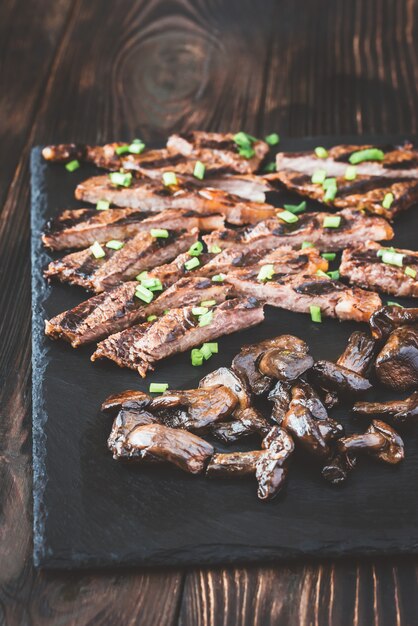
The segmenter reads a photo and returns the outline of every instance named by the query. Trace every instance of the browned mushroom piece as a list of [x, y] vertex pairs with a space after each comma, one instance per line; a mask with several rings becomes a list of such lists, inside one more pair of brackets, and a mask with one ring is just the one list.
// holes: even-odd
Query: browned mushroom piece
[[272, 420], [279, 425], [281, 425], [290, 405], [291, 399], [291, 384], [282, 381], [278, 381], [270, 392], [267, 398], [273, 402], [273, 407], [271, 417]]
[[233, 443], [245, 437], [256, 434], [263, 436], [270, 430], [271, 425], [257, 409], [250, 407], [249, 408], [236, 410], [231, 421], [217, 423], [213, 426], [211, 431], [214, 436], [226, 444]]
[[354, 405], [352, 411], [357, 415], [375, 418], [373, 417], [384, 416], [389, 417], [397, 424], [402, 425], [418, 417], [418, 391], [415, 391], [412, 395], [405, 399], [379, 403], [380, 402], [359, 402]]
[[134, 390], [127, 390], [120, 393], [114, 394], [108, 397], [102, 404], [101, 409], [103, 412], [116, 413], [121, 409], [123, 404], [129, 403], [132, 407], [136, 406], [139, 410], [146, 407], [152, 402], [152, 397], [142, 391]]
[[294, 441], [313, 456], [321, 458], [325, 458], [329, 456], [330, 450], [320, 430], [318, 422], [312, 415], [308, 408], [296, 401], [292, 400], [282, 423], [282, 427], [293, 437]]
[[256, 477], [258, 484], [258, 498], [264, 500], [274, 498], [284, 486], [288, 472], [287, 467], [289, 459], [293, 453], [294, 449], [294, 443], [292, 438], [285, 430], [278, 426], [276, 426], [271, 429], [262, 442], [262, 447], [266, 453], [260, 457], [256, 464]]
[[249, 407], [251, 403], [251, 392], [246, 381], [240, 375], [229, 368], [221, 367], [205, 376], [199, 383], [199, 388], [209, 388], [221, 385], [230, 389], [238, 399], [240, 408], [245, 409]]
[[401, 326], [395, 329], [390, 335], [386, 343], [376, 358], [375, 367], [377, 377], [380, 382], [390, 388], [403, 391], [418, 387], [418, 325], [414, 326]]
[[214, 454], [209, 463], [206, 470], [206, 476], [210, 478], [214, 477], [217, 478], [241, 477], [255, 474], [257, 461], [264, 453], [261, 449], [244, 452], [222, 453]]
[[149, 424], [158, 422], [158, 418], [144, 410], [134, 410], [127, 408], [122, 408], [119, 412], [114, 420], [108, 440], [108, 447], [115, 459], [120, 458], [131, 458], [135, 456], [136, 450], [129, 450], [125, 448], [126, 439], [130, 432], [137, 426]]
[[396, 328], [400, 326], [418, 324], [418, 308], [405, 308], [398, 306], [383, 306], [371, 315], [369, 322], [369, 324], [373, 337], [379, 340], [384, 339]]
[[317, 422], [318, 429], [324, 440], [328, 443], [344, 435], [344, 429], [342, 425], [335, 420], [329, 417], [325, 407], [318, 395], [311, 385], [301, 379], [296, 384], [292, 386], [291, 392], [292, 402], [298, 403], [306, 407], [310, 412], [312, 416]]
[[393, 428], [384, 422], [377, 420], [373, 420], [364, 434], [356, 434], [339, 440], [337, 446], [340, 452], [350, 454], [365, 453], [386, 463], [392, 464], [396, 464], [403, 460], [404, 456], [404, 447], [403, 440]]
[[314, 379], [323, 387], [338, 392], [339, 395], [347, 396], [357, 395], [369, 390], [372, 386], [368, 379], [346, 368], [326, 360], [320, 360], [315, 363], [311, 369], [311, 373]]
[[324, 466], [322, 470], [322, 476], [329, 482], [333, 484], [340, 484], [345, 482], [350, 471], [355, 467], [356, 461], [356, 457], [343, 452], [336, 452], [333, 456]]
[[376, 353], [376, 340], [374, 339], [367, 333], [359, 331], [355, 331], [350, 336], [346, 347], [344, 351], [336, 361], [337, 365], [341, 366], [354, 372], [362, 376], [366, 376], [373, 359]]
[[214, 452], [214, 447], [201, 438], [187, 431], [180, 429], [174, 429], [155, 423], [135, 427], [127, 436], [124, 447], [137, 459], [145, 460], [149, 459], [172, 463], [187, 472], [194, 474], [202, 473]]

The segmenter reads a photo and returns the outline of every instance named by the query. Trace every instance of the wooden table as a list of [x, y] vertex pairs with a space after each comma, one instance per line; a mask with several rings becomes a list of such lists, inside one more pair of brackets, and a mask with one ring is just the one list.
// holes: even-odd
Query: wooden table
[[333, 133], [418, 132], [418, 0], [2, 0], [0, 7], [0, 299], [1, 367], [0, 410], [0, 624], [15, 625], [47, 624], [54, 625], [120, 624], [201, 626], [308, 625], [414, 626], [418, 621], [418, 569], [415, 560], [399, 560], [282, 564], [272, 567], [246, 567], [160, 571], [129, 571], [62, 574], [36, 572], [32, 565], [30, 304], [28, 155], [33, 144], [78, 140], [92, 143], [138, 136], [146, 140], [166, 137], [171, 131], [197, 128], [223, 131], [243, 129], [258, 136], [274, 131], [290, 136]]

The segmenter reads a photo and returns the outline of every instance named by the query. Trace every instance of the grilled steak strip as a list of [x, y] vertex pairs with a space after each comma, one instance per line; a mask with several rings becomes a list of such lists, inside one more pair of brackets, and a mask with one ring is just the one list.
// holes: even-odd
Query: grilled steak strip
[[[349, 279], [351, 283], [367, 289], [376, 289], [395, 296], [418, 297], [418, 252], [401, 249], [394, 249], [395, 254], [403, 256], [396, 259], [403, 264], [399, 266], [383, 262], [385, 257], [377, 256], [387, 249], [372, 241], [369, 241], [347, 249], [343, 253], [340, 268], [341, 275]], [[409, 275], [405, 270], [409, 267]]]
[[350, 156], [355, 152], [362, 150], [376, 147], [384, 152], [384, 161], [365, 161], [356, 165], [357, 175], [378, 176], [400, 178], [418, 178], [418, 153], [411, 144], [406, 143], [402, 146], [378, 146], [364, 145], [360, 146], [350, 145], [344, 145], [336, 146], [328, 150], [328, 157], [324, 159], [318, 158], [314, 152], [278, 153], [276, 157], [277, 172], [286, 169], [294, 170], [311, 176], [316, 169], [324, 169], [329, 177], [344, 176]]
[[122, 166], [121, 157], [116, 153], [116, 149], [127, 144], [120, 142], [116, 142], [100, 146], [92, 146], [85, 144], [60, 144], [47, 146], [42, 150], [42, 154], [45, 160], [51, 162], [64, 163], [75, 159], [93, 164], [100, 168], [111, 170], [119, 170]]
[[[319, 250], [332, 251], [341, 250], [348, 246], [370, 239], [377, 241], [391, 239], [394, 233], [392, 228], [383, 218], [364, 215], [359, 211], [345, 209], [336, 214], [322, 213], [310, 213], [302, 214], [297, 222], [289, 224], [277, 217], [268, 219], [253, 226], [234, 230], [228, 229], [213, 232], [203, 237], [209, 249], [216, 245], [224, 249], [233, 246], [237, 248], [245, 246], [247, 250], [257, 249], [271, 250], [283, 246], [300, 247], [302, 243], [306, 241], [316, 246]], [[324, 219], [332, 215], [342, 217], [338, 228], [323, 228]]]
[[93, 361], [100, 358], [107, 358], [112, 360], [120, 366], [136, 370], [142, 377], [146, 376], [147, 371], [154, 368], [154, 364], [163, 359], [174, 354], [186, 351], [203, 343], [259, 323], [264, 319], [263, 308], [254, 298], [235, 298], [212, 308], [213, 316], [211, 322], [204, 326], [199, 326], [199, 318], [192, 313], [192, 307], [185, 307], [181, 309], [172, 309], [166, 315], [152, 323], [148, 323], [136, 326], [111, 336], [98, 344], [96, 352], [90, 357]]
[[113, 239], [124, 240], [132, 237], [141, 231], [148, 231], [154, 228], [164, 228], [172, 230], [190, 230], [195, 227], [200, 231], [210, 231], [223, 227], [224, 219], [220, 214], [203, 214], [188, 210], [177, 209], [164, 211], [158, 214], [149, 214], [133, 209], [124, 208], [99, 211], [89, 208], [83, 208], [64, 211], [47, 223], [42, 239], [45, 246], [54, 250], [62, 250], [72, 248], [84, 248], [92, 244], [96, 241], [103, 243]]
[[[342, 176], [336, 178], [337, 190], [335, 198], [329, 201], [324, 201], [325, 191], [322, 185], [313, 183], [310, 175], [290, 170], [282, 170], [268, 177], [270, 183], [278, 183], [288, 190], [323, 203], [327, 206], [331, 206], [340, 209], [354, 207], [358, 209], [365, 209], [373, 214], [382, 216], [390, 220], [401, 211], [408, 209], [418, 201], [418, 178], [402, 178], [358, 175], [354, 181], [348, 181]], [[389, 192], [394, 196], [389, 208], [385, 208], [382, 203]]]
[[233, 225], [253, 224], [276, 214], [277, 209], [270, 205], [257, 202], [246, 201], [242, 198], [221, 190], [207, 187], [199, 188], [191, 184], [175, 185], [166, 188], [160, 183], [148, 179], [142, 180], [133, 180], [131, 187], [115, 187], [110, 181], [109, 176], [96, 176], [88, 179], [77, 186], [75, 194], [77, 199], [95, 204], [100, 200], [106, 200], [117, 206], [131, 208], [149, 212], [158, 212], [167, 209], [186, 209], [206, 214], [211, 213], [224, 215], [226, 221]]
[[258, 281], [259, 265], [252, 268], [247, 268], [231, 271], [227, 276], [226, 281], [232, 285], [237, 293], [252, 296], [273, 306], [293, 311], [309, 313], [311, 305], [320, 307], [322, 315], [338, 318], [342, 320], [350, 319], [362, 322], [367, 322], [373, 312], [381, 306], [381, 300], [376, 293], [365, 291], [358, 288], [351, 288], [340, 282], [316, 275], [308, 275], [301, 273], [290, 275], [275, 272], [271, 280], [264, 282]]
[[141, 232], [129, 239], [121, 249], [117, 251], [104, 247], [105, 254], [104, 258], [95, 258], [90, 248], [69, 254], [58, 260], [51, 262], [45, 272], [45, 276], [49, 278], [56, 278], [63, 282], [81, 286], [87, 289], [98, 293], [114, 286], [121, 282], [134, 278], [138, 273], [161, 264], [172, 259], [180, 253], [188, 249], [197, 239], [198, 233], [197, 229], [192, 229], [189, 233], [182, 231], [169, 231], [168, 238], [155, 238], [148, 232]]

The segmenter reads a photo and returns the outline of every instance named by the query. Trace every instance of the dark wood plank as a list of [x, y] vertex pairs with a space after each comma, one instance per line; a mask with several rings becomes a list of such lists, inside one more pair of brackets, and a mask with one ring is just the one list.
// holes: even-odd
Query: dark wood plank
[[[0, 332], [1, 348], [0, 500], [2, 515], [0, 585], [0, 624], [111, 624], [115, 623], [174, 624], [178, 618], [182, 625], [326, 624], [412, 624], [417, 611], [417, 569], [415, 563], [347, 563], [192, 571], [187, 577], [181, 605], [182, 577], [180, 572], [48, 575], [35, 572], [31, 566], [30, 459], [30, 355], [28, 233], [28, 149], [34, 143], [70, 140], [99, 141], [140, 135], [146, 139], [165, 136], [173, 129], [205, 128], [226, 130], [243, 128], [257, 134], [274, 130], [290, 135], [393, 131], [416, 132], [417, 126], [418, 82], [416, 0], [363, 0], [265, 1], [262, 6], [249, 0], [179, 0], [168, 3], [161, 0], [78, 0], [72, 8], [65, 1], [37, 3], [38, 18], [33, 19], [34, 3], [10, 0], [0, 6], [0, 40], [6, 64], [0, 65], [0, 78], [6, 75], [8, 99], [0, 101], [0, 112], [14, 121], [0, 165], [7, 185], [2, 184], [0, 194], [6, 192], [19, 152], [23, 149], [0, 219]], [[41, 61], [29, 56], [40, 38], [36, 28], [42, 28], [47, 44]], [[16, 68], [16, 47], [21, 45], [20, 67], [28, 69], [24, 81]], [[51, 54], [60, 39], [54, 63]], [[32, 134], [26, 133], [33, 118]]]

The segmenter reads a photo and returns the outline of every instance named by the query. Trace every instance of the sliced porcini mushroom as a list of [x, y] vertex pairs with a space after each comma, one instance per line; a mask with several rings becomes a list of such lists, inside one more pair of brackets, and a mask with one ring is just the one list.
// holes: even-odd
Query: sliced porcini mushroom
[[206, 476], [210, 478], [226, 478], [241, 477], [255, 474], [257, 461], [263, 454], [263, 450], [253, 450], [245, 452], [222, 453], [214, 454], [209, 463], [206, 470]]
[[330, 450], [319, 428], [318, 422], [312, 415], [308, 408], [298, 402], [292, 401], [282, 423], [282, 427], [291, 435], [297, 445], [304, 449], [312, 455], [319, 458], [325, 458], [329, 456]]
[[403, 400], [398, 400], [380, 403], [378, 402], [359, 402], [354, 405], [352, 410], [355, 415], [363, 416], [372, 418], [381, 416], [390, 417], [394, 423], [400, 425], [405, 424], [418, 417], [418, 391], [416, 391], [410, 396]]
[[322, 476], [329, 482], [336, 485], [345, 482], [350, 471], [355, 467], [356, 461], [355, 457], [343, 452], [336, 452], [333, 456], [324, 466], [322, 470]]
[[292, 350], [290, 344], [287, 348], [274, 348], [266, 351], [259, 360], [258, 367], [261, 373], [274, 379], [288, 381], [292, 381], [297, 379], [312, 367], [314, 361], [311, 355]]
[[335, 420], [329, 417], [325, 407], [318, 395], [311, 385], [302, 380], [292, 386], [291, 391], [292, 402], [300, 404], [308, 409], [312, 417], [316, 420], [319, 431], [324, 440], [328, 443], [344, 435], [344, 429], [342, 425]]
[[370, 366], [376, 353], [377, 343], [367, 332], [355, 331], [350, 336], [346, 347], [344, 351], [337, 360], [336, 364], [357, 373], [362, 376], [366, 376]]
[[108, 447], [115, 459], [120, 458], [130, 458], [135, 455], [133, 451], [128, 451], [125, 447], [126, 438], [129, 434], [136, 426], [149, 424], [158, 422], [158, 418], [144, 410], [132, 410], [128, 408], [122, 408], [114, 420], [108, 440]]
[[418, 388], [418, 325], [416, 326], [401, 326], [395, 329], [390, 335], [386, 343], [376, 358], [375, 367], [376, 374], [379, 381], [386, 386], [401, 391]]
[[139, 409], [147, 407], [152, 400], [151, 396], [141, 391], [133, 390], [127, 390], [120, 393], [114, 394], [108, 397], [102, 404], [101, 409], [103, 412], [116, 413], [121, 409], [123, 404], [128, 403], [132, 407], [136, 407]]
[[278, 426], [276, 426], [271, 429], [262, 442], [262, 447], [266, 453], [260, 457], [256, 464], [256, 477], [258, 484], [258, 495], [259, 499], [264, 500], [271, 499], [275, 497], [283, 487], [286, 481], [288, 471], [287, 467], [289, 459], [293, 453], [294, 449], [294, 443], [292, 438], [285, 430]]
[[263, 436], [268, 432], [271, 427], [269, 423], [259, 411], [254, 408], [250, 407], [249, 408], [236, 410], [231, 420], [226, 422], [217, 423], [213, 426], [211, 431], [214, 436], [225, 444], [229, 444], [237, 441], [245, 437], [257, 434]]
[[347, 396], [357, 395], [369, 390], [372, 386], [368, 379], [346, 368], [326, 360], [321, 360], [316, 362], [311, 369], [311, 375], [320, 385], [326, 388], [337, 392], [342, 395]]
[[406, 308], [398, 306], [383, 306], [371, 315], [369, 320], [369, 324], [373, 337], [379, 340], [387, 338], [394, 329], [400, 326], [409, 325], [413, 325], [418, 323], [418, 308]]
[[273, 402], [273, 406], [271, 418], [276, 424], [281, 425], [290, 405], [291, 399], [291, 384], [282, 381], [278, 381], [270, 392], [269, 391], [268, 399]]
[[173, 429], [160, 424], [148, 424], [135, 427], [126, 437], [125, 446], [136, 459], [148, 459], [171, 463], [187, 472], [194, 474], [202, 473], [214, 452], [213, 446], [201, 438], [187, 431], [180, 429]]
[[240, 408], [243, 409], [250, 407], [251, 401], [251, 393], [247, 383], [238, 373], [229, 368], [222, 367], [205, 376], [199, 383], [199, 388], [208, 388], [220, 385], [227, 387], [235, 394], [238, 399]]
[[353, 435], [339, 440], [337, 446], [340, 452], [350, 454], [366, 453], [374, 458], [390, 464], [396, 464], [403, 460], [404, 456], [404, 447], [403, 440], [393, 428], [384, 422], [377, 420], [373, 420], [365, 433]]

